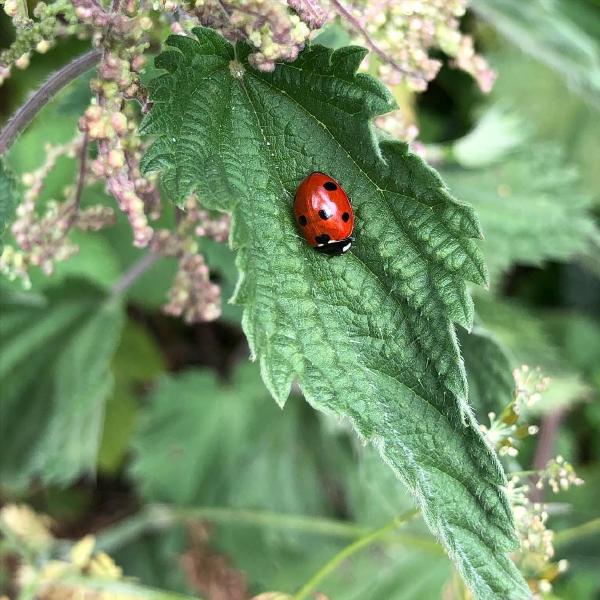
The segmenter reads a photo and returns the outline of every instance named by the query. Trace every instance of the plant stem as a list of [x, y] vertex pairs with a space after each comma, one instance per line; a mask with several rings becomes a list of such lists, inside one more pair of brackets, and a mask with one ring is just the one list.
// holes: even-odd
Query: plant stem
[[596, 518], [578, 526], [563, 530], [555, 533], [554, 540], [555, 546], [563, 545], [585, 536], [591, 535], [600, 531], [600, 518]]
[[22, 132], [41, 109], [51, 100], [54, 95], [79, 76], [97, 64], [101, 56], [101, 50], [92, 50], [74, 60], [52, 75], [14, 114], [0, 133], [0, 155], [5, 154], [18, 136]]
[[113, 298], [121, 295], [128, 289], [148, 270], [154, 265], [161, 256], [157, 254], [149, 252], [141, 257], [141, 258], [130, 267], [114, 285], [112, 289], [112, 296]]
[[98, 546], [105, 550], [113, 551], [149, 530], [162, 530], [179, 523], [183, 523], [193, 520], [203, 520], [219, 523], [233, 523], [286, 529], [338, 537], [356, 538], [371, 533], [371, 529], [357, 524], [317, 517], [218, 507], [179, 508], [163, 505], [149, 505], [137, 514], [105, 531], [98, 538]]
[[522, 477], [530, 476], [535, 475], [539, 475], [541, 471], [540, 470], [530, 469], [532, 470], [510, 471], [507, 472], [507, 476], [510, 478], [511, 476]]
[[[359, 524], [318, 517], [219, 507], [178, 508], [166, 505], [147, 505], [138, 513], [108, 528], [97, 536], [97, 547], [109, 553], [113, 552], [148, 532], [162, 531], [174, 526], [195, 520], [203, 520], [215, 523], [233, 524], [299, 531], [303, 533], [353, 539], [364, 537], [373, 533], [373, 529]], [[436, 555], [443, 555], [444, 551], [436, 542], [428, 538], [414, 535], [396, 533], [390, 540], [410, 545]]]
[[388, 534], [406, 523], [418, 514], [418, 510], [412, 510], [395, 518], [389, 523], [383, 527], [368, 534], [360, 538], [342, 550], [334, 556], [310, 578], [308, 582], [300, 589], [294, 597], [294, 600], [304, 600], [314, 591], [321, 582], [324, 579], [349, 557], [384, 537]]

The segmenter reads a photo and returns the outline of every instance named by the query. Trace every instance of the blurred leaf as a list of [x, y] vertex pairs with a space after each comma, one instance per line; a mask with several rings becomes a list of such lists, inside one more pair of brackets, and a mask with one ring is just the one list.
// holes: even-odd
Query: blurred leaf
[[112, 246], [97, 232], [90, 232], [72, 231], [69, 238], [79, 246], [79, 251], [74, 255], [65, 261], [56, 263], [55, 269], [52, 275], [48, 276], [39, 269], [30, 269], [32, 286], [34, 290], [42, 291], [50, 287], [56, 287], [62, 284], [67, 279], [84, 279], [108, 291], [120, 276], [121, 270], [119, 262]]
[[452, 144], [452, 154], [459, 164], [466, 168], [482, 168], [496, 163], [507, 156], [516, 148], [523, 145], [531, 133], [526, 123], [514, 112], [498, 104], [486, 110], [471, 132]]
[[129, 320], [125, 328], [119, 345], [112, 359], [111, 370], [116, 383], [106, 402], [106, 412], [100, 449], [98, 457], [98, 468], [104, 472], [115, 473], [121, 465], [129, 447], [139, 412], [138, 395], [142, 384], [147, 384], [165, 370], [164, 360], [156, 343], [145, 329]]
[[[554, 69], [570, 84], [574, 86], [591, 101], [600, 107], [600, 43], [597, 35], [600, 17], [597, 11], [585, 9], [583, 3], [570, 0], [529, 0], [525, 2], [518, 0], [473, 0], [471, 4], [476, 12], [485, 18], [494, 27], [525, 52]], [[572, 17], [574, 11], [579, 11], [584, 19], [575, 21]], [[581, 24], [588, 21], [587, 26], [595, 33], [589, 33]]]
[[[314, 413], [295, 397], [282, 411], [270, 399], [255, 365], [247, 364], [238, 369], [230, 383], [219, 382], [211, 372], [196, 370], [162, 378], [149, 397], [148, 409], [141, 417], [133, 445], [134, 457], [131, 471], [141, 493], [147, 501], [165, 501], [185, 505], [215, 505], [235, 508], [264, 510], [285, 514], [319, 515], [327, 512], [326, 491], [323, 487], [323, 473], [316, 463], [327, 448], [320, 445]], [[262, 589], [288, 589], [297, 585], [339, 546], [313, 534], [292, 533], [267, 528], [220, 524], [215, 532], [213, 543], [235, 559], [235, 565], [247, 573], [250, 580]]]
[[555, 340], [564, 348], [565, 356], [573, 368], [582, 372], [590, 382], [600, 390], [600, 323], [588, 316], [573, 313], [556, 316], [549, 324]]
[[351, 44], [352, 40], [347, 30], [342, 27], [338, 22], [333, 22], [328, 24], [320, 31], [313, 41], [313, 43], [322, 45], [333, 49], [337, 49]]
[[417, 549], [399, 545], [387, 545], [382, 548], [377, 548], [352, 558], [322, 584], [322, 590], [335, 600], [415, 600], [449, 597], [444, 595], [446, 584], [452, 572], [450, 563], [446, 557], [434, 557]]
[[530, 414], [535, 415], [550, 413], [562, 408], [569, 408], [574, 404], [580, 402], [590, 400], [590, 388], [578, 373], [567, 373], [557, 376], [551, 377], [551, 382], [549, 388], [542, 396], [542, 400], [527, 410]]
[[[431, 535], [421, 519], [417, 519], [383, 540], [380, 544], [359, 553], [329, 576], [320, 587], [324, 593], [337, 600], [416, 600], [441, 597], [443, 589], [452, 572], [452, 565], [442, 548]], [[337, 464], [346, 498], [348, 509], [353, 521], [375, 528], [382, 527], [400, 514], [413, 508], [414, 502], [407, 490], [380, 460], [375, 450], [369, 447], [357, 447], [353, 458], [348, 453], [337, 455], [342, 459]]]
[[156, 534], [149, 533], [128, 544], [111, 554], [127, 575], [138, 579], [147, 585], [180, 593], [187, 593], [191, 592], [180, 563], [180, 558], [186, 548], [187, 538], [184, 528], [178, 527], [166, 532]]
[[[596, 465], [600, 460], [600, 403], [596, 398], [596, 401], [591, 402], [584, 407], [583, 416], [585, 420], [585, 427], [589, 432], [587, 436], [590, 452]], [[585, 430], [577, 432], [585, 435]]]
[[577, 95], [559, 75], [546, 66], [511, 48], [505, 48], [493, 57], [493, 63], [498, 72], [498, 79], [492, 92], [492, 98], [515, 108], [523, 120], [530, 124], [536, 140], [546, 143], [550, 141], [556, 142], [568, 152], [569, 164], [576, 166], [581, 176], [584, 189], [593, 199], [596, 204], [600, 201], [600, 171], [597, 167], [598, 138], [600, 140], [600, 107], [595, 107]]
[[207, 504], [221, 504], [242, 506], [246, 508], [266, 508], [294, 513], [319, 512], [320, 502], [314, 467], [315, 453], [305, 442], [308, 431], [303, 431], [299, 410], [302, 405], [296, 400], [282, 411], [270, 402], [255, 366], [248, 364], [237, 370], [231, 383], [220, 383], [212, 372], [203, 370], [190, 371], [174, 376], [164, 376], [150, 395], [148, 408], [142, 418], [133, 444], [134, 454], [132, 472], [144, 497], [150, 501], [173, 502], [182, 505]]
[[[285, 402], [295, 379], [313, 407], [348, 418], [358, 433], [374, 443], [387, 463], [412, 490], [429, 526], [443, 540], [465, 579], [481, 597], [526, 596], [526, 584], [506, 554], [516, 543], [510, 508], [503, 487], [505, 477], [497, 458], [485, 442], [467, 407], [465, 379], [452, 322], [471, 327], [472, 307], [465, 281], [486, 282], [485, 268], [475, 241], [480, 229], [470, 206], [452, 199], [435, 172], [401, 142], [376, 142], [370, 121], [395, 107], [391, 96], [377, 80], [355, 72], [367, 51], [353, 46], [333, 52], [319, 46], [309, 46], [291, 67], [281, 62], [271, 74], [254, 70], [248, 63], [249, 46], [232, 46], [212, 30], [197, 28], [194, 37], [171, 36], [155, 64], [167, 71], [150, 84], [151, 110], [146, 116], [141, 130], [156, 137], [142, 160], [146, 171], [160, 171], [162, 183], [177, 203], [196, 190], [211, 208], [233, 212], [232, 238], [241, 275], [235, 300], [244, 307], [244, 328], [266, 385], [280, 405]], [[290, 203], [300, 179], [324, 167], [344, 183], [357, 211], [356, 247], [341, 259], [329, 260], [315, 252], [297, 234]]]
[[469, 397], [481, 420], [487, 419], [487, 413], [500, 411], [512, 398], [515, 384], [512, 372], [514, 366], [503, 345], [484, 326], [477, 324], [470, 333], [462, 331], [458, 333], [465, 363], [469, 387]]
[[16, 204], [16, 195], [14, 178], [6, 165], [4, 159], [0, 155], [0, 256], [2, 253], [3, 243], [3, 234], [13, 216]]
[[580, 401], [589, 395], [589, 388], [578, 373], [565, 361], [559, 346], [552, 338], [549, 332], [549, 323], [543, 315], [538, 315], [515, 302], [494, 300], [489, 297], [476, 296], [476, 311], [489, 330], [510, 350], [512, 368], [526, 364], [532, 367], [540, 367], [545, 375], [551, 377], [552, 383], [544, 393], [541, 401], [534, 406], [533, 412], [544, 412], [560, 406], [566, 406]]
[[547, 260], [566, 260], [589, 248], [592, 241], [600, 239], [600, 235], [591, 213], [591, 199], [578, 190], [578, 177], [575, 170], [566, 166], [564, 154], [557, 146], [537, 144], [519, 148], [499, 164], [476, 170], [445, 168], [443, 174], [453, 192], [475, 206], [481, 221], [485, 237], [483, 247], [493, 282], [498, 283], [499, 277], [514, 264], [539, 264]]
[[593, 520], [600, 518], [600, 513], [597, 500], [600, 487], [600, 465], [596, 460], [586, 466], [577, 466], [577, 472], [585, 481], [584, 485], [571, 488], [567, 491], [562, 491], [552, 499], [568, 509], [563, 511], [558, 511], [550, 517], [549, 526], [555, 530], [555, 545], [558, 557], [569, 560], [569, 570], [556, 581], [555, 591], [563, 600], [595, 600], [600, 593], [600, 579], [597, 575], [597, 567], [600, 561], [600, 536], [595, 532], [562, 541], [562, 534], [565, 529], [576, 527]]
[[237, 268], [235, 265], [235, 254], [226, 243], [219, 243], [206, 238], [201, 238], [200, 243], [200, 249], [206, 259], [207, 263], [211, 270], [211, 275], [217, 274], [219, 284], [221, 288], [222, 304], [222, 314], [223, 318], [234, 323], [241, 323], [242, 315], [242, 308], [238, 305], [231, 303], [230, 300], [233, 297], [238, 276]]
[[56, 102], [56, 113], [62, 115], [81, 115], [89, 105], [92, 96], [91, 94], [90, 83], [96, 72], [92, 70], [80, 76], [67, 87], [59, 97]]
[[97, 290], [86, 284], [73, 282], [57, 290], [48, 290], [46, 298], [29, 295], [3, 294], [2, 318], [0, 324], [0, 343], [3, 348], [0, 373], [3, 383], [3, 401], [1, 405], [2, 442], [3, 448], [0, 470], [4, 484], [12, 486], [24, 485], [31, 478], [37, 475], [43, 482], [64, 484], [85, 473], [94, 472], [104, 417], [104, 402], [113, 385], [108, 366], [120, 335], [122, 320], [122, 307], [106, 300]]
[[[360, 449], [358, 461], [349, 454], [342, 435], [316, 431], [314, 417], [296, 401], [288, 403], [282, 412], [272, 405], [261, 385], [256, 367], [246, 364], [236, 375], [231, 386], [218, 385], [210, 373], [194, 371], [164, 379], [150, 396], [149, 413], [142, 418], [137, 438], [133, 472], [148, 500], [182, 500], [180, 490], [188, 488], [185, 504], [214, 504], [271, 511], [281, 514], [318, 514], [328, 509], [319, 489], [343, 489], [353, 520], [375, 527], [413, 506], [413, 499], [372, 448]], [[267, 527], [220, 523], [216, 528], [212, 543], [227, 553], [259, 589], [293, 589], [348, 542], [300, 532], [271, 530]], [[434, 557], [409, 543], [399, 543], [352, 561], [353, 576], [349, 578], [345, 567], [323, 588], [335, 599], [358, 598], [419, 598], [418, 594], [439, 593], [452, 568], [439, 545]], [[422, 522], [412, 526], [410, 533], [435, 547], [435, 542]], [[326, 457], [326, 465], [318, 464], [321, 456]], [[361, 597], [370, 586], [373, 594]], [[213, 489], [221, 490], [217, 497]], [[414, 583], [405, 585], [408, 578]]]

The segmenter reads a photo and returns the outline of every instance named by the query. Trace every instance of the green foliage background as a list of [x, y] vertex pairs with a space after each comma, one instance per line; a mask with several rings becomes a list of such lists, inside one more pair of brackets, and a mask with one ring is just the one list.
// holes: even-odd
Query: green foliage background
[[[411, 496], [371, 447], [362, 447], [345, 421], [312, 412], [296, 388], [282, 411], [273, 403], [256, 366], [247, 362], [239, 307], [227, 306], [223, 323], [188, 328], [158, 313], [175, 270], [171, 261], [160, 261], [122, 297], [113, 297], [112, 286], [141, 253], [131, 247], [127, 226], [121, 219], [111, 231], [79, 235], [80, 255], [62, 265], [51, 280], [36, 274], [30, 292], [2, 279], [0, 317], [2, 400], [0, 407], [0, 501], [24, 501], [54, 516], [68, 534], [92, 528], [126, 572], [147, 585], [197, 595], [176, 558], [191, 547], [188, 533], [180, 526], [146, 528], [136, 535], [111, 537], [109, 524], [159, 501], [184, 509], [216, 507], [222, 510], [206, 544], [243, 574], [251, 591], [294, 590], [350, 540], [311, 526], [280, 526], [276, 520], [242, 519], [243, 513], [306, 516], [302, 523], [333, 519], [364, 527], [378, 527], [413, 506]], [[458, 332], [472, 403], [480, 422], [511, 397], [511, 369], [525, 362], [540, 367], [554, 380], [540, 408], [539, 420], [559, 406], [567, 411], [555, 448], [576, 465], [588, 485], [557, 498], [571, 509], [551, 515], [549, 525], [560, 531], [599, 516], [594, 499], [600, 476], [600, 318], [600, 245], [597, 225], [600, 200], [597, 164], [600, 115], [598, 13], [592, 3], [558, 2], [552, 12], [541, 2], [477, 0], [474, 4], [477, 39], [498, 69], [499, 79], [490, 99], [481, 97], [461, 75], [447, 68], [418, 105], [425, 142], [440, 145], [446, 158], [439, 168], [453, 195], [475, 207], [486, 239], [479, 244], [489, 266], [491, 291], [476, 290], [474, 330]], [[375, 551], [362, 553], [326, 580], [322, 590], [334, 599], [437, 598], [453, 575], [451, 564], [420, 520]], [[45, 141], [64, 141], [74, 132], [76, 107], [86, 103], [85, 82], [79, 82], [48, 107], [14, 147], [7, 162], [18, 176], [40, 164]], [[554, 585], [556, 598], [593, 599], [600, 591], [595, 569], [600, 553], [597, 537], [579, 543], [557, 542], [558, 558], [568, 558], [572, 569]], [[34, 62], [32, 70], [10, 81], [6, 97], [17, 102], [28, 87], [79, 48], [64, 47]], [[207, 242], [205, 252], [226, 293], [233, 294], [237, 271], [231, 250]], [[0, 231], [13, 212], [15, 189], [0, 166]], [[73, 175], [74, 165], [65, 159], [58, 164], [44, 193], [51, 199]], [[105, 198], [101, 188], [86, 190], [83, 204]], [[521, 455], [527, 467], [535, 448], [531, 444]], [[5, 116], [15, 107], [2, 104]]]

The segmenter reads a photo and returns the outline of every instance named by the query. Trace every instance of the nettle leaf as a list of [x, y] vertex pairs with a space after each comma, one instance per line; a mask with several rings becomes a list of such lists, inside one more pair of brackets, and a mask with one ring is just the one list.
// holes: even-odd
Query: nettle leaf
[[116, 474], [125, 460], [134, 431], [140, 409], [138, 396], [140, 388], [149, 383], [166, 369], [159, 346], [147, 329], [129, 320], [123, 330], [119, 344], [112, 357], [111, 369], [115, 384], [111, 394], [107, 397], [102, 438], [98, 456], [98, 467], [103, 473]]
[[4, 484], [19, 487], [25, 485], [38, 475], [46, 483], [64, 484], [94, 470], [104, 421], [104, 402], [112, 387], [112, 379], [109, 372], [110, 360], [117, 344], [122, 325], [123, 311], [118, 303], [110, 302], [95, 288], [87, 284], [72, 282], [64, 287], [50, 290], [45, 297], [28, 294], [17, 294], [3, 290], [2, 297], [0, 327], [2, 398], [0, 409], [1, 434], [3, 445], [0, 472]]
[[[465, 374], [452, 321], [470, 328], [474, 311], [464, 280], [486, 283], [485, 265], [473, 238], [481, 235], [473, 208], [454, 200], [437, 174], [399, 142], [377, 142], [371, 124], [372, 117], [395, 108], [393, 98], [375, 79], [355, 72], [367, 51], [351, 46], [334, 52], [318, 46], [305, 50], [294, 64], [279, 64], [273, 73], [254, 72], [247, 64], [248, 47], [231, 45], [211, 30], [195, 29], [196, 39], [174, 35], [166, 41], [171, 48], [156, 58], [156, 66], [168, 72], [152, 82], [150, 92], [154, 107], [144, 121], [144, 132], [157, 137], [144, 159], [145, 171], [160, 171], [167, 190], [178, 203], [195, 190], [207, 207], [233, 212], [232, 241], [241, 275], [233, 301], [244, 306], [243, 326], [254, 354], [259, 359], [264, 382], [281, 406], [296, 379], [309, 403], [320, 410], [348, 418], [360, 435], [374, 444], [387, 462], [414, 493], [427, 523], [444, 544], [468, 583], [480, 598], [521, 598], [529, 595], [520, 574], [504, 553], [516, 546], [511, 512], [504, 491], [505, 477], [493, 452], [485, 443], [468, 408]], [[326, 171], [341, 182], [352, 199], [356, 214], [356, 244], [348, 255], [330, 259], [315, 252], [298, 236], [291, 210], [296, 185], [311, 171]]]
[[16, 203], [16, 196], [14, 179], [1, 156], [0, 159], [0, 255], [2, 252], [3, 246], [2, 239], [6, 228], [13, 215]]
[[131, 471], [144, 497], [151, 502], [170, 502], [182, 505], [212, 504], [267, 509], [290, 513], [322, 513], [323, 498], [319, 488], [313, 445], [306, 443], [311, 435], [303, 419], [299, 402], [290, 403], [282, 413], [270, 400], [255, 365], [246, 364], [236, 371], [230, 383], [219, 382], [212, 372], [205, 370], [191, 370], [175, 376], [163, 376], [148, 398], [148, 408], [140, 420], [140, 424], [133, 441], [134, 458]]
[[564, 154], [558, 145], [531, 144], [525, 147], [519, 147], [500, 163], [476, 170], [446, 168], [443, 172], [444, 177], [454, 192], [471, 202], [477, 209], [485, 234], [485, 242], [482, 246], [494, 283], [512, 264], [528, 264], [537, 265], [547, 260], [566, 260], [590, 248], [593, 240], [600, 240], [600, 234], [591, 212], [592, 199], [581, 192], [578, 185], [579, 179], [576, 169], [566, 166]]

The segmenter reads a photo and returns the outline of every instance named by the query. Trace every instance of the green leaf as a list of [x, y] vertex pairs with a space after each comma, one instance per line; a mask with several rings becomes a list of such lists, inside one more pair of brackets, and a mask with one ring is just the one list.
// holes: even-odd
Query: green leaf
[[[351, 563], [331, 574], [320, 587], [328, 596], [337, 600], [358, 600], [365, 597], [371, 600], [418, 600], [441, 597], [452, 573], [451, 564], [441, 548], [427, 532], [422, 520], [414, 520], [386, 538], [375, 548], [361, 552], [352, 558]], [[350, 467], [341, 462], [339, 466], [341, 470], [348, 509], [354, 520], [375, 529], [384, 526], [395, 517], [411, 508], [412, 500], [409, 493], [379, 459], [374, 450], [368, 447], [355, 449], [354, 464]]]
[[545, 313], [534, 312], [515, 302], [492, 300], [488, 297], [477, 297], [477, 313], [486, 325], [510, 352], [510, 360], [513, 367], [518, 367], [524, 364], [534, 367], [540, 367], [544, 375], [551, 376], [551, 385], [543, 394], [541, 402], [535, 404], [532, 413], [549, 411], [559, 406], [566, 406], [582, 400], [589, 395], [589, 389], [578, 372], [570, 366], [559, 346], [551, 337], [549, 327], [552, 322]]
[[480, 418], [485, 419], [490, 411], [498, 412], [510, 401], [513, 395], [515, 384], [512, 373], [513, 365], [507, 351], [497, 338], [483, 326], [478, 323], [470, 333], [460, 332], [459, 337], [464, 358], [469, 386], [469, 393], [470, 399]]
[[[413, 506], [411, 496], [371, 448], [351, 450], [334, 421], [321, 423], [295, 398], [280, 412], [267, 396], [255, 366], [244, 365], [229, 384], [219, 383], [210, 372], [195, 370], [180, 375], [166, 376], [148, 398], [148, 407], [136, 436], [133, 471], [147, 501], [174, 502], [188, 506], [215, 504], [241, 510], [253, 509], [284, 518], [289, 515], [291, 524], [298, 515], [335, 516], [335, 506], [325, 506], [344, 496], [343, 505], [355, 520], [367, 527], [378, 527]], [[220, 522], [210, 543], [226, 553], [257, 589], [293, 589], [347, 543], [348, 539], [287, 529], [270, 529], [267, 518], [252, 526]], [[434, 590], [439, 595], [451, 564], [420, 522], [411, 523], [406, 545], [403, 539], [357, 559], [353, 564], [360, 567], [349, 581], [346, 568], [323, 589], [339, 599], [361, 597], [359, 591], [371, 586], [370, 599], [417, 598], [419, 590]], [[413, 537], [428, 545], [424, 552], [417, 542], [417, 556], [413, 555]], [[181, 495], [180, 490], [189, 490], [190, 469], [194, 472], [193, 492]], [[399, 586], [392, 597], [385, 594], [394, 585]], [[409, 586], [399, 584], [409, 576], [414, 583]], [[165, 565], [160, 570], [173, 570], [173, 564]], [[433, 561], [437, 566], [432, 578]]]
[[517, 148], [527, 142], [531, 135], [530, 127], [518, 115], [499, 104], [491, 106], [481, 117], [470, 132], [452, 144], [452, 157], [464, 168], [479, 168], [488, 166], [496, 163], [503, 159]]
[[591, 101], [600, 107], [600, 45], [598, 35], [600, 28], [597, 9], [585, 8], [582, 2], [572, 2], [568, 0], [555, 0], [550, 3], [540, 0], [531, 0], [524, 2], [517, 0], [472, 0], [473, 8], [520, 49], [556, 70], [570, 85], [575, 87]]
[[72, 284], [58, 290], [49, 290], [47, 297], [2, 293], [0, 344], [3, 350], [0, 371], [3, 387], [0, 417], [3, 444], [0, 471], [6, 485], [21, 486], [37, 475], [43, 482], [64, 484], [85, 473], [94, 472], [104, 417], [104, 402], [112, 386], [109, 364], [119, 337], [122, 320], [122, 307], [107, 301], [92, 286]]
[[[323, 484], [332, 474], [320, 464], [321, 457], [331, 449], [331, 445], [324, 446], [314, 413], [296, 397], [281, 410], [273, 403], [260, 379], [257, 365], [246, 364], [238, 368], [229, 382], [219, 382], [214, 374], [207, 370], [194, 370], [162, 377], [148, 398], [148, 408], [141, 417], [133, 445], [132, 474], [144, 499], [150, 502], [167, 502], [185, 506], [218, 506], [232, 509], [264, 511], [281, 515], [333, 516]], [[211, 543], [234, 559], [237, 568], [243, 570], [253, 585], [261, 589], [290, 589], [304, 580], [340, 547], [339, 542], [314, 533], [272, 529], [260, 523], [252, 528], [235, 523], [219, 523]]]
[[580, 191], [578, 174], [574, 168], [565, 165], [565, 155], [556, 144], [530, 144], [516, 149], [500, 163], [474, 170], [445, 168], [443, 174], [452, 191], [476, 206], [486, 239], [483, 248], [494, 284], [514, 264], [538, 265], [547, 260], [566, 260], [590, 248], [593, 240], [600, 240], [600, 234], [590, 211], [592, 199]]
[[13, 215], [16, 204], [15, 182], [2, 157], [0, 157], [0, 255], [2, 252], [3, 246], [2, 241], [3, 235], [7, 226]]
[[[600, 106], [592, 106], [578, 95], [559, 75], [548, 67], [530, 58], [517, 49], [506, 47], [493, 58], [494, 67], [498, 72], [498, 78], [491, 94], [492, 98], [516, 108], [522, 119], [529, 123], [536, 136], [536, 140], [557, 142], [568, 151], [569, 163], [577, 167], [581, 175], [583, 188], [595, 198], [596, 206], [600, 200], [600, 171], [597, 167], [597, 149], [600, 136]], [[548, 102], [548, 98], [560, 98], [560, 102]]]
[[[384, 459], [413, 492], [430, 527], [443, 542], [471, 587], [482, 598], [527, 597], [525, 583], [504, 553], [516, 546], [512, 517], [502, 486], [506, 481], [498, 461], [481, 436], [466, 404], [466, 380], [452, 321], [470, 327], [474, 310], [464, 281], [486, 282], [485, 266], [473, 237], [481, 235], [473, 209], [453, 199], [436, 173], [399, 142], [376, 142], [370, 120], [395, 106], [390, 94], [375, 79], [354, 73], [367, 51], [352, 46], [332, 52], [319, 46], [306, 50], [294, 64], [279, 64], [272, 74], [253, 71], [245, 61], [250, 49], [240, 45], [235, 49], [210, 29], [196, 29], [197, 40], [177, 35], [167, 39], [172, 48], [159, 56], [155, 65], [168, 71], [149, 86], [154, 107], [144, 121], [144, 131], [157, 137], [143, 160], [146, 171], [160, 170], [164, 185], [178, 203], [195, 190], [206, 206], [233, 212], [232, 244], [238, 251], [237, 265], [242, 274], [234, 300], [244, 306], [243, 325], [253, 353], [259, 358], [263, 380], [282, 406], [295, 379], [314, 408], [348, 418], [360, 435], [375, 444]], [[342, 182], [353, 201], [357, 216], [356, 243], [350, 254], [332, 260], [313, 251], [299, 236], [292, 217], [291, 205], [296, 186], [308, 173], [323, 169]]]
[[115, 382], [114, 388], [106, 401], [106, 411], [101, 443], [98, 456], [98, 468], [105, 473], [115, 473], [121, 465], [129, 448], [140, 408], [138, 398], [140, 387], [149, 383], [165, 370], [166, 366], [155, 341], [144, 328], [131, 321], [125, 327], [118, 347], [112, 359], [111, 369]]
[[153, 502], [169, 502], [181, 505], [214, 504], [297, 513], [319, 512], [323, 504], [316, 479], [315, 458], [305, 441], [310, 438], [310, 429], [303, 427], [299, 402], [292, 403], [282, 412], [269, 400], [255, 365], [248, 364], [236, 371], [231, 383], [219, 382], [214, 374], [207, 370], [193, 370], [174, 376], [163, 376], [148, 398], [148, 408], [140, 420], [140, 425], [133, 442], [134, 457], [132, 472], [145, 498]]

